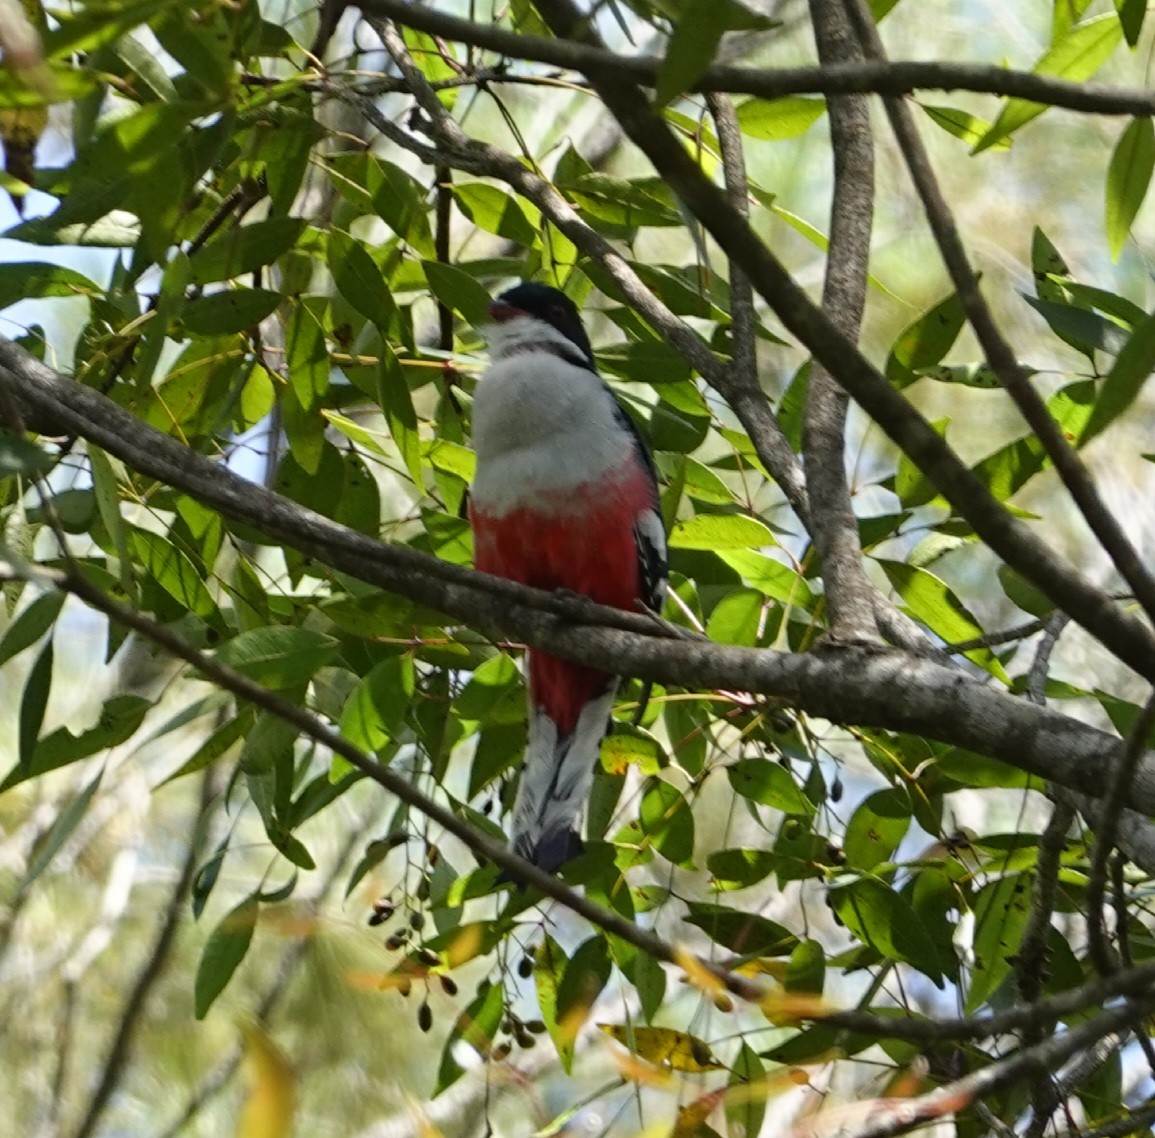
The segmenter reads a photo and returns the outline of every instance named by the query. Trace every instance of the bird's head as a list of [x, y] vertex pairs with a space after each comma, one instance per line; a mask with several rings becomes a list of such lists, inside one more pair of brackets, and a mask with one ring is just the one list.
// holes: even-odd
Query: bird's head
[[489, 313], [496, 325], [489, 332], [491, 355], [495, 358], [540, 348], [562, 354], [585, 367], [594, 369], [594, 359], [591, 345], [574, 302], [558, 289], [536, 282], [524, 282], [503, 293], [489, 305]]

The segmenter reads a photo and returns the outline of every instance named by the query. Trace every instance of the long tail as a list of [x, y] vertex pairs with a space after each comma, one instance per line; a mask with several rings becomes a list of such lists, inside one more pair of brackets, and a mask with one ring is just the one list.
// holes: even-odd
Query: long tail
[[511, 842], [515, 851], [547, 872], [552, 872], [581, 852], [583, 847], [579, 834], [582, 813], [590, 791], [601, 740], [607, 728], [618, 683], [617, 677], [606, 677], [606, 686], [582, 706], [572, 731], [560, 735], [557, 724], [531, 693], [526, 758], [513, 813]]

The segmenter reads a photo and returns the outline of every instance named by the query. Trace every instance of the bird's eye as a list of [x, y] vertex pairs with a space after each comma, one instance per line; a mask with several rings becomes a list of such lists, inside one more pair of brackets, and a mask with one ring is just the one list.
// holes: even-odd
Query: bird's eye
[[549, 311], [551, 318], [558, 321], [563, 321], [566, 317], [566, 310], [561, 304], [555, 304], [550, 306]]

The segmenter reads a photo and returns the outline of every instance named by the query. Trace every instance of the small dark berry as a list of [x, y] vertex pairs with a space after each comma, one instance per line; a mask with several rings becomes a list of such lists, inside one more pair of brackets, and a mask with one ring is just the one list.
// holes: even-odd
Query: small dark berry
[[390, 936], [385, 942], [386, 949], [393, 951], [400, 949], [405, 944], [405, 936], [399, 932]]
[[503, 1061], [508, 1057], [511, 1051], [511, 1044], [508, 1042], [502, 1042], [495, 1047], [491, 1053], [491, 1057], [496, 1061]]
[[534, 962], [533, 958], [527, 955], [520, 960], [517, 969], [518, 974], [521, 978], [526, 979], [532, 975], [534, 970]]
[[458, 992], [458, 987], [455, 981], [450, 976], [441, 975], [439, 978], [440, 985], [444, 993], [449, 996], [455, 996]]
[[529, 1032], [521, 1031], [516, 1035], [516, 1041], [519, 1047], [526, 1050], [531, 1049], [536, 1045], [536, 1040]]
[[428, 1002], [424, 1002], [419, 1006], [418, 1017], [418, 1024], [422, 1032], [427, 1032], [431, 1029], [433, 1020], [432, 1011]]
[[428, 878], [423, 877], [419, 883], [415, 892], [416, 898], [421, 901], [427, 901], [430, 894], [430, 883]]
[[399, 980], [397, 987], [398, 991], [403, 997], [407, 997], [410, 995], [412, 988], [412, 982], [408, 977], [404, 977]]
[[422, 930], [425, 925], [425, 917], [423, 913], [419, 912], [413, 912], [409, 918], [409, 926], [416, 931]]
[[542, 1034], [547, 1030], [544, 1022], [540, 1019], [528, 1021], [525, 1025], [526, 1029], [533, 1034]]

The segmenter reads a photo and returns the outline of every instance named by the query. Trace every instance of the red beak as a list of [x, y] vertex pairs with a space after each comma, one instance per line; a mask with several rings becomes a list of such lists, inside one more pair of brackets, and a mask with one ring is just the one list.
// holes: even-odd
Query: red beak
[[488, 305], [488, 313], [495, 322], [505, 322], [525, 314], [522, 310], [502, 300], [495, 300]]

